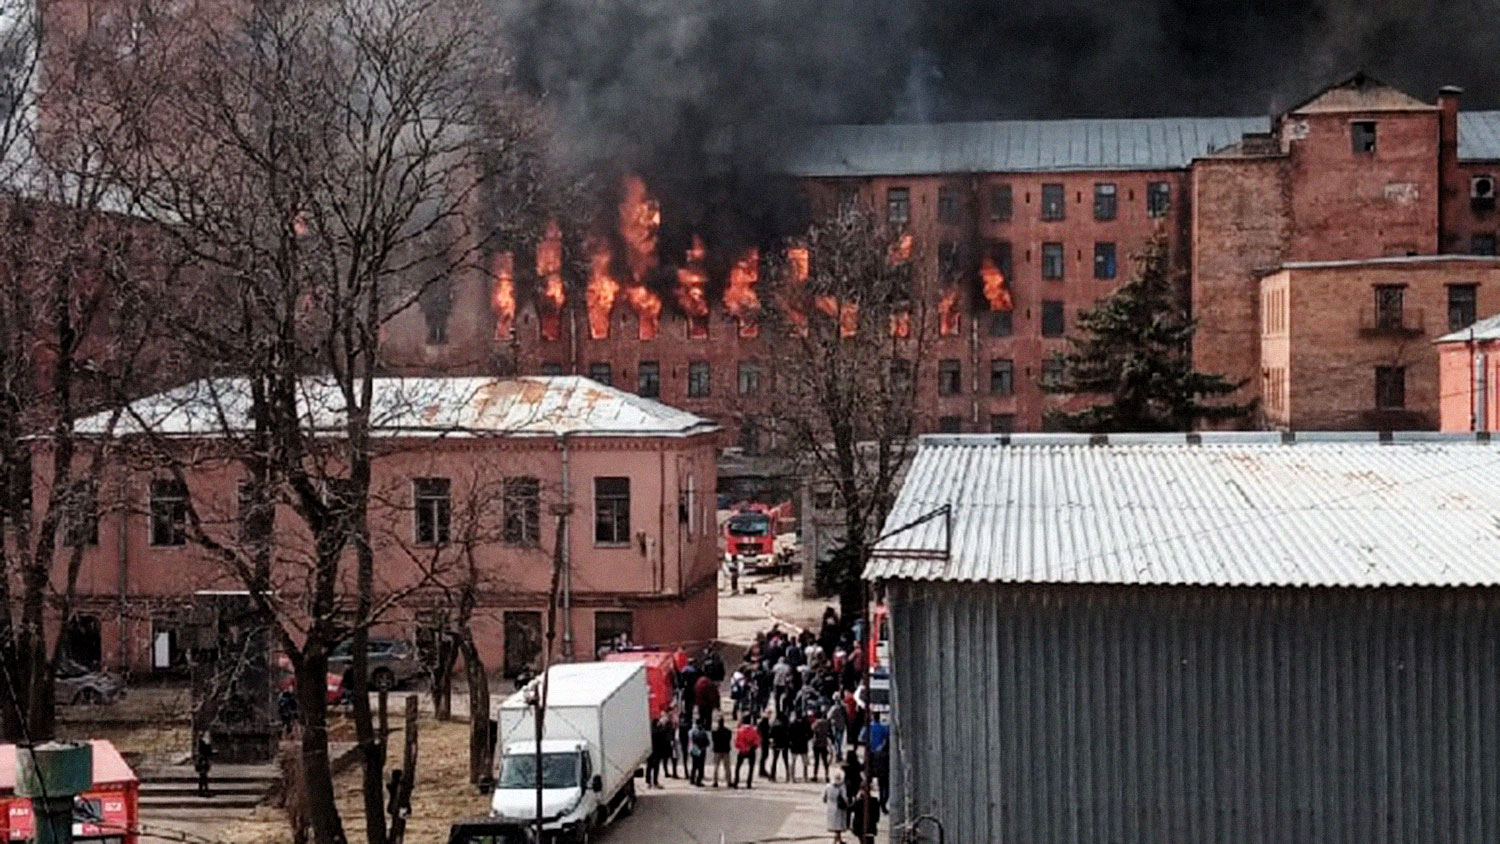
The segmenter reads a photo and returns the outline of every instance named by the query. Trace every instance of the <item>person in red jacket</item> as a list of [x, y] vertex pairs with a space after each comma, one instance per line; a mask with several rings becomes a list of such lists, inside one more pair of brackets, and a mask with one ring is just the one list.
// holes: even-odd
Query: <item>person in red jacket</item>
[[734, 769], [734, 775], [730, 780], [730, 788], [738, 788], [741, 766], [748, 764], [749, 771], [744, 780], [746, 790], [751, 788], [756, 768], [756, 754], [761, 744], [760, 733], [747, 717], [741, 723], [734, 734], [734, 746], [736, 753], [736, 761]]
[[718, 713], [720, 705], [720, 696], [718, 684], [706, 675], [702, 675], [695, 682], [693, 694], [699, 720], [706, 721]]

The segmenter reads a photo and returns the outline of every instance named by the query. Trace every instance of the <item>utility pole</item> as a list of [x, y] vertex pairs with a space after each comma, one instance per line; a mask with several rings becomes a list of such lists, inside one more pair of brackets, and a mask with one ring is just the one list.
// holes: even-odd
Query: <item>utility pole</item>
[[551, 654], [556, 636], [558, 595], [566, 551], [567, 523], [572, 511], [571, 502], [564, 500], [552, 508], [556, 521], [553, 564], [549, 588], [545, 642], [542, 655], [541, 676], [531, 692], [535, 715], [535, 772], [536, 792], [535, 841], [539, 844], [543, 841], [543, 793], [544, 789], [542, 745]]

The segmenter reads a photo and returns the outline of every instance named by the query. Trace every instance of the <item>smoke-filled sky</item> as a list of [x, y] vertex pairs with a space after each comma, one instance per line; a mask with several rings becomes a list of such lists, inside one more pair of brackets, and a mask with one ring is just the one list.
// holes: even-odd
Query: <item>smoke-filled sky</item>
[[[560, 150], [577, 162], [605, 161], [644, 172], [660, 192], [667, 174], [693, 182], [712, 169], [707, 150], [732, 133], [737, 149], [768, 153], [797, 125], [822, 122], [896, 122], [1034, 117], [1266, 114], [1290, 105], [1325, 83], [1361, 68], [1430, 101], [1442, 83], [1466, 87], [1465, 108], [1500, 108], [1500, 0], [971, 0], [491, 0], [503, 19], [521, 82], [543, 93], [558, 121]], [[730, 187], [742, 206], [746, 192]]]

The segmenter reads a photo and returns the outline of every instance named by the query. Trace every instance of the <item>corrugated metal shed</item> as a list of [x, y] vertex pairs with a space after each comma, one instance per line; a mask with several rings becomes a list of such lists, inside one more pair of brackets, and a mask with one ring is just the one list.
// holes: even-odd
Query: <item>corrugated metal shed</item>
[[[1182, 117], [1119, 119], [1017, 120], [950, 123], [833, 125], [806, 130], [790, 144], [781, 169], [789, 175], [809, 177], [849, 177], [1012, 172], [1057, 172], [1103, 170], [1167, 170], [1187, 168], [1193, 159], [1238, 142], [1244, 134], [1270, 132], [1270, 117]], [[1500, 160], [1500, 111], [1473, 111], [1459, 113], [1458, 152], [1460, 160]]]
[[1104, 443], [1084, 435], [947, 435], [923, 437], [886, 526], [888, 532], [944, 505], [952, 506], [952, 519], [935, 518], [881, 541], [865, 573], [867, 579], [1082, 584], [1194, 584], [1267, 586], [1500, 585], [1500, 446], [1477, 441], [1473, 435], [1410, 434], [1382, 444], [1375, 434], [1300, 434], [1288, 445], [1280, 434], [1204, 433], [1198, 445], [1179, 435], [1114, 435]]
[[[682, 410], [577, 376], [506, 378], [379, 378], [375, 380], [372, 419], [379, 434], [390, 436], [552, 436], [561, 435], [681, 437], [717, 430], [715, 423]], [[133, 402], [115, 427], [115, 434], [128, 435], [148, 430], [164, 436], [208, 436], [249, 429], [250, 384], [242, 379], [207, 379]], [[302, 381], [298, 402], [309, 430], [339, 432], [347, 405], [334, 382], [310, 376]], [[77, 427], [86, 434], [108, 431], [112, 412], [104, 412], [82, 420]]]

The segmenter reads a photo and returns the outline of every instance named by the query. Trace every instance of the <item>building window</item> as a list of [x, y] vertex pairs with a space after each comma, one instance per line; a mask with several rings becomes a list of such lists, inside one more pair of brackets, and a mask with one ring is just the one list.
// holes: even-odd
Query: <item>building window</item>
[[1374, 287], [1376, 320], [1375, 324], [1378, 329], [1389, 330], [1401, 330], [1403, 322], [1404, 300], [1404, 285], [1378, 285]]
[[1497, 242], [1495, 234], [1474, 234], [1471, 238], [1470, 253], [1476, 255], [1493, 256], [1497, 254]]
[[1064, 363], [1062, 357], [1054, 355], [1043, 360], [1041, 368], [1041, 379], [1043, 384], [1056, 384], [1062, 381], [1064, 373]]
[[1448, 325], [1450, 331], [1458, 331], [1471, 325], [1477, 320], [1477, 285], [1469, 284], [1448, 286]]
[[88, 481], [74, 483], [69, 499], [62, 511], [64, 543], [70, 547], [89, 547], [99, 545], [97, 503], [94, 486]]
[[1113, 183], [1096, 183], [1094, 187], [1094, 218], [1098, 221], [1105, 221], [1114, 220], [1117, 215], [1117, 186]]
[[1012, 359], [992, 359], [991, 363], [990, 384], [990, 393], [994, 395], [1008, 396], [1013, 394], [1014, 389], [1013, 378], [1014, 365]]
[[710, 395], [710, 370], [708, 361], [690, 361], [688, 369], [688, 375], [687, 396], [695, 398], [706, 397]]
[[595, 514], [595, 543], [611, 545], [625, 544], [630, 541], [630, 479], [625, 477], [599, 477], [594, 480]]
[[633, 612], [626, 610], [602, 610], [595, 612], [595, 657], [601, 657], [609, 652], [633, 645]]
[[955, 186], [939, 186], [937, 200], [937, 207], [939, 222], [944, 224], [955, 225], [961, 222], [959, 191]]
[[1015, 422], [1015, 415], [1006, 413], [1004, 414], [991, 414], [989, 419], [990, 431], [992, 433], [1008, 434], [1014, 432]]
[[961, 418], [958, 416], [941, 416], [938, 421], [938, 429], [940, 433], [949, 434], [956, 434], [961, 432]]
[[426, 344], [431, 345], [445, 345], [449, 342], [448, 329], [448, 314], [446, 312], [435, 314], [426, 314]]
[[1042, 302], [1041, 322], [1042, 336], [1047, 337], [1059, 337], [1065, 334], [1065, 319], [1063, 302], [1052, 300]]
[[1012, 311], [998, 311], [990, 314], [990, 337], [1010, 337], [1013, 333], [1013, 324]]
[[989, 186], [989, 212], [990, 220], [994, 222], [1007, 222], [1012, 219], [1013, 209], [1012, 187], [1008, 184]]
[[905, 187], [889, 187], [886, 194], [887, 204], [887, 218], [889, 223], [897, 225], [903, 225], [910, 221], [910, 196], [909, 189]]
[[961, 249], [958, 243], [949, 241], [939, 243], [937, 255], [940, 277], [946, 280], [956, 274], [962, 266], [961, 255]]
[[504, 611], [503, 616], [504, 644], [503, 671], [507, 678], [514, 678], [523, 672], [537, 669], [543, 645], [542, 622], [542, 613], [538, 611]]
[[1042, 185], [1041, 196], [1041, 220], [1056, 221], [1065, 219], [1065, 197], [1063, 185], [1058, 183], [1048, 183]]
[[505, 542], [512, 545], [535, 546], [539, 541], [540, 519], [540, 483], [536, 477], [510, 477], [503, 480], [503, 533]]
[[903, 394], [909, 392], [913, 386], [911, 361], [901, 358], [894, 358], [890, 361], [889, 376], [892, 393]]
[[944, 359], [939, 362], [938, 381], [938, 389], [939, 395], [947, 396], [956, 395], [961, 392], [961, 362], [956, 359]]
[[1042, 265], [1042, 278], [1049, 280], [1061, 280], [1064, 276], [1064, 260], [1063, 245], [1059, 243], [1043, 243], [1041, 257]]
[[541, 374], [546, 377], [558, 377], [563, 375], [563, 367], [561, 363], [553, 362], [544, 362], [541, 366]]
[[758, 363], [754, 361], [741, 361], [738, 365], [737, 379], [739, 395], [754, 395], [760, 392], [760, 375]]
[[1117, 265], [1116, 244], [1112, 242], [1096, 242], [1094, 246], [1094, 278], [1102, 280], [1114, 279], [1117, 274]]
[[188, 493], [185, 483], [174, 479], [153, 480], [150, 491], [151, 541], [152, 546], [181, 546], [186, 544], [186, 530], [188, 510]]
[[589, 365], [588, 376], [591, 379], [605, 386], [612, 386], [612, 368], [610, 362], [596, 362]]
[[743, 453], [747, 455], [755, 455], [759, 453], [759, 445], [760, 441], [758, 423], [754, 416], [746, 416], [741, 421], [738, 435], [739, 445]]
[[1381, 366], [1375, 368], [1375, 400], [1377, 409], [1405, 409], [1405, 367], [1397, 366]]
[[442, 546], [448, 544], [450, 538], [451, 516], [451, 481], [446, 478], [418, 478], [413, 481], [415, 506], [414, 519], [415, 543], [420, 546]]
[[639, 364], [638, 375], [638, 394], [643, 397], [649, 397], [654, 398], [660, 396], [660, 367], [658, 361], [643, 361]]
[[1374, 154], [1376, 147], [1376, 121], [1351, 121], [1351, 149], [1354, 154]]
[[1147, 190], [1147, 208], [1148, 216], [1154, 218], [1166, 216], [1170, 212], [1171, 200], [1171, 190], [1169, 182], [1149, 182]]

